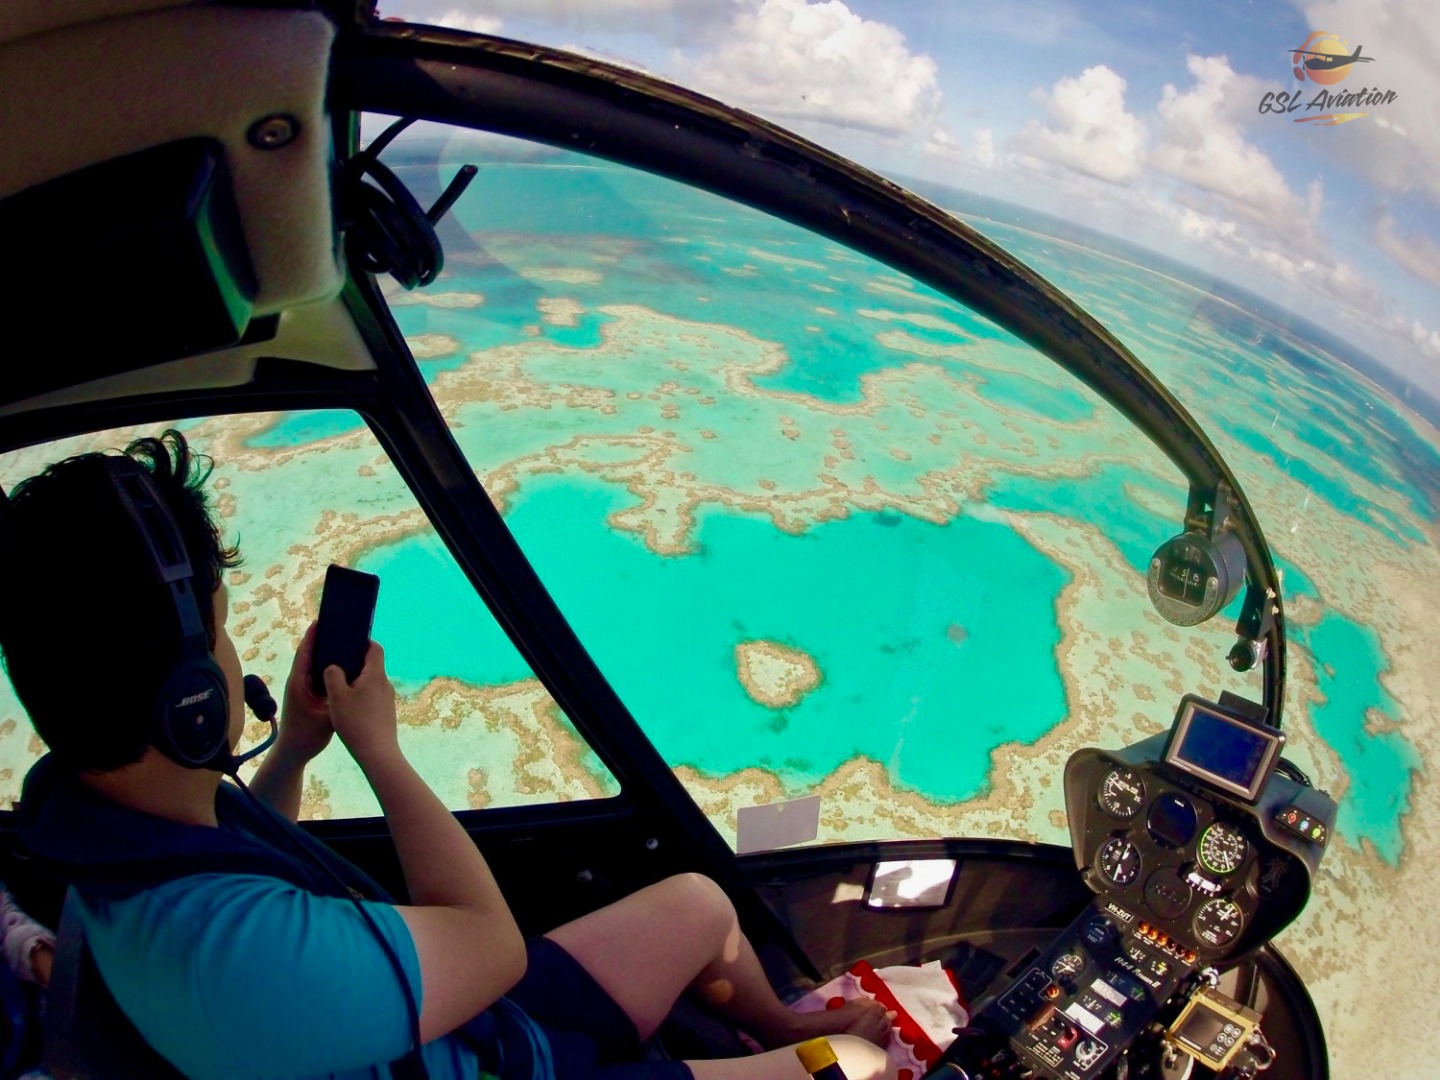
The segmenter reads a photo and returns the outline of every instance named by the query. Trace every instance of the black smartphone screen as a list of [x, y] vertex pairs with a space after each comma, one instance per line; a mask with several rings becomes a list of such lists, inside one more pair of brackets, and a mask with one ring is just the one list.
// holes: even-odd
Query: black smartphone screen
[[321, 696], [325, 695], [323, 672], [332, 663], [344, 669], [347, 681], [353, 683], [362, 670], [368, 647], [380, 582], [377, 576], [332, 564], [327, 571], [321, 601], [310, 672], [313, 691]]

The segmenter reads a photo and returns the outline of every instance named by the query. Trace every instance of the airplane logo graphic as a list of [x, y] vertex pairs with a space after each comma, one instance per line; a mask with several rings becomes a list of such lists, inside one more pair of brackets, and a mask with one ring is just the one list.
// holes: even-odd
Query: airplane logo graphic
[[1294, 50], [1295, 55], [1302, 55], [1310, 57], [1302, 63], [1306, 69], [1312, 71], [1321, 70], [1328, 71], [1359, 62], [1372, 62], [1374, 58], [1361, 56], [1362, 46], [1357, 46], [1353, 54], [1347, 55], [1336, 55], [1324, 52], [1313, 52], [1301, 49]]
[[1354, 64], [1372, 62], [1375, 58], [1362, 55], [1362, 46], [1358, 45], [1351, 51], [1347, 43], [1334, 33], [1322, 30], [1312, 32], [1302, 44], [1291, 51], [1294, 77], [1300, 82], [1310, 81], [1323, 85], [1334, 85], [1347, 77]]

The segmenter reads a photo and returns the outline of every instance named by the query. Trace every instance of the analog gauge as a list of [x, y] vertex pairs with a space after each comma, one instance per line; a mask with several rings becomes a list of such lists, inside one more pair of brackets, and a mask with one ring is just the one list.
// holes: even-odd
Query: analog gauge
[[1194, 927], [1197, 937], [1206, 945], [1212, 948], [1222, 948], [1230, 944], [1240, 933], [1243, 923], [1243, 914], [1238, 904], [1231, 900], [1222, 898], [1212, 898], [1201, 905], [1194, 918]]
[[1098, 853], [1097, 860], [1101, 875], [1112, 884], [1122, 887], [1127, 886], [1135, 881], [1141, 871], [1141, 860], [1139, 852], [1133, 843], [1120, 835], [1109, 839], [1102, 845]]
[[1084, 957], [1077, 953], [1065, 953], [1058, 957], [1052, 964], [1050, 969], [1052, 977], [1058, 981], [1070, 981], [1084, 968], [1085, 962]]
[[1204, 868], [1213, 874], [1222, 875], [1230, 874], [1239, 868], [1243, 862], [1248, 849], [1248, 844], [1244, 835], [1236, 827], [1220, 822], [1215, 822], [1208, 826], [1201, 835], [1198, 847], [1199, 861]]
[[1114, 767], [1106, 774], [1100, 784], [1098, 799], [1101, 808], [1113, 817], [1127, 820], [1137, 815], [1143, 805], [1144, 795], [1143, 782], [1134, 771], [1123, 767]]

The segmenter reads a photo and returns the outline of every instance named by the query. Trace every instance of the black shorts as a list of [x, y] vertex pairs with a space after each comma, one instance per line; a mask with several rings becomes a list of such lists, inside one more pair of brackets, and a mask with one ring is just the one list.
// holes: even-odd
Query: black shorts
[[527, 944], [528, 966], [524, 977], [506, 995], [544, 1029], [550, 1041], [558, 1080], [693, 1080], [693, 1073], [682, 1062], [637, 1060], [643, 1052], [637, 1030], [628, 1015], [570, 954], [548, 938], [538, 937]]

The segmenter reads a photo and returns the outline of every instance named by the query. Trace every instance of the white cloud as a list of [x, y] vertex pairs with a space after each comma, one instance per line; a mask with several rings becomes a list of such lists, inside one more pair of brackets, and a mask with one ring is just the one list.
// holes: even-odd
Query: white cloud
[[966, 157], [963, 145], [947, 128], [935, 128], [925, 140], [924, 149], [926, 154], [932, 157], [955, 162], [963, 161]]
[[[1387, 190], [1398, 193], [1423, 193], [1432, 200], [1440, 202], [1440, 125], [1435, 124], [1435, 103], [1440, 100], [1440, 23], [1433, 0], [1296, 0], [1312, 26], [1331, 29], [1364, 46], [1364, 55], [1376, 57], [1364, 72], [1367, 85], [1395, 91], [1398, 100], [1374, 112], [1371, 118], [1343, 125], [1346, 139], [1335, 159], [1359, 171]], [[1337, 89], [1352, 89], [1353, 76]]]
[[1191, 55], [1186, 64], [1196, 83], [1184, 92], [1167, 84], [1157, 108], [1157, 144], [1147, 159], [1152, 167], [1218, 197], [1226, 212], [1245, 216], [1273, 228], [1295, 228], [1314, 220], [1320, 209], [1320, 188], [1313, 187], [1306, 198], [1291, 191], [1282, 173], [1264, 152], [1245, 138], [1240, 117], [1252, 114], [1267, 85], [1262, 80], [1236, 74], [1224, 56], [1202, 57]]
[[992, 169], [997, 165], [998, 159], [993, 132], [989, 129], [978, 129], [975, 133], [975, 145], [974, 162], [982, 168]]
[[1143, 122], [1125, 108], [1126, 80], [1106, 66], [1099, 65], [1085, 69], [1079, 77], [1059, 79], [1049, 92], [1037, 91], [1034, 97], [1045, 104], [1051, 123], [1031, 122], [1011, 143], [1021, 154], [1057, 164], [1102, 180], [1119, 183], [1134, 179], [1141, 171], [1146, 134]]
[[1401, 236], [1396, 231], [1394, 222], [1389, 214], [1384, 214], [1377, 223], [1374, 236], [1376, 246], [1399, 265], [1416, 276], [1440, 286], [1440, 245], [1426, 236]]
[[471, 12], [456, 8], [450, 8], [435, 16], [426, 17], [423, 21], [436, 25], [486, 34], [498, 34], [503, 26], [503, 20], [499, 16]]
[[901, 32], [887, 24], [859, 17], [840, 0], [764, 0], [757, 9], [740, 10], [714, 49], [682, 60], [681, 80], [724, 101], [779, 121], [803, 121], [845, 125], [884, 134], [927, 132], [935, 128], [941, 102], [934, 59], [910, 50]]
[[[656, 74], [789, 126], [814, 132], [817, 125], [837, 125], [892, 141], [895, 136], [909, 137], [952, 162], [967, 156], [944, 124], [936, 60], [909, 47], [903, 34], [890, 24], [855, 14], [844, 0], [610, 0], [578, 3], [573, 0], [478, 0], [468, 4], [414, 0], [386, 15], [485, 32], [538, 33], [549, 44]], [[632, 32], [675, 45], [667, 60], [653, 56], [641, 64], [594, 46], [613, 32]]]
[[1440, 357], [1440, 331], [1429, 329], [1416, 320], [1411, 323], [1408, 333], [1411, 341], [1426, 355]]

